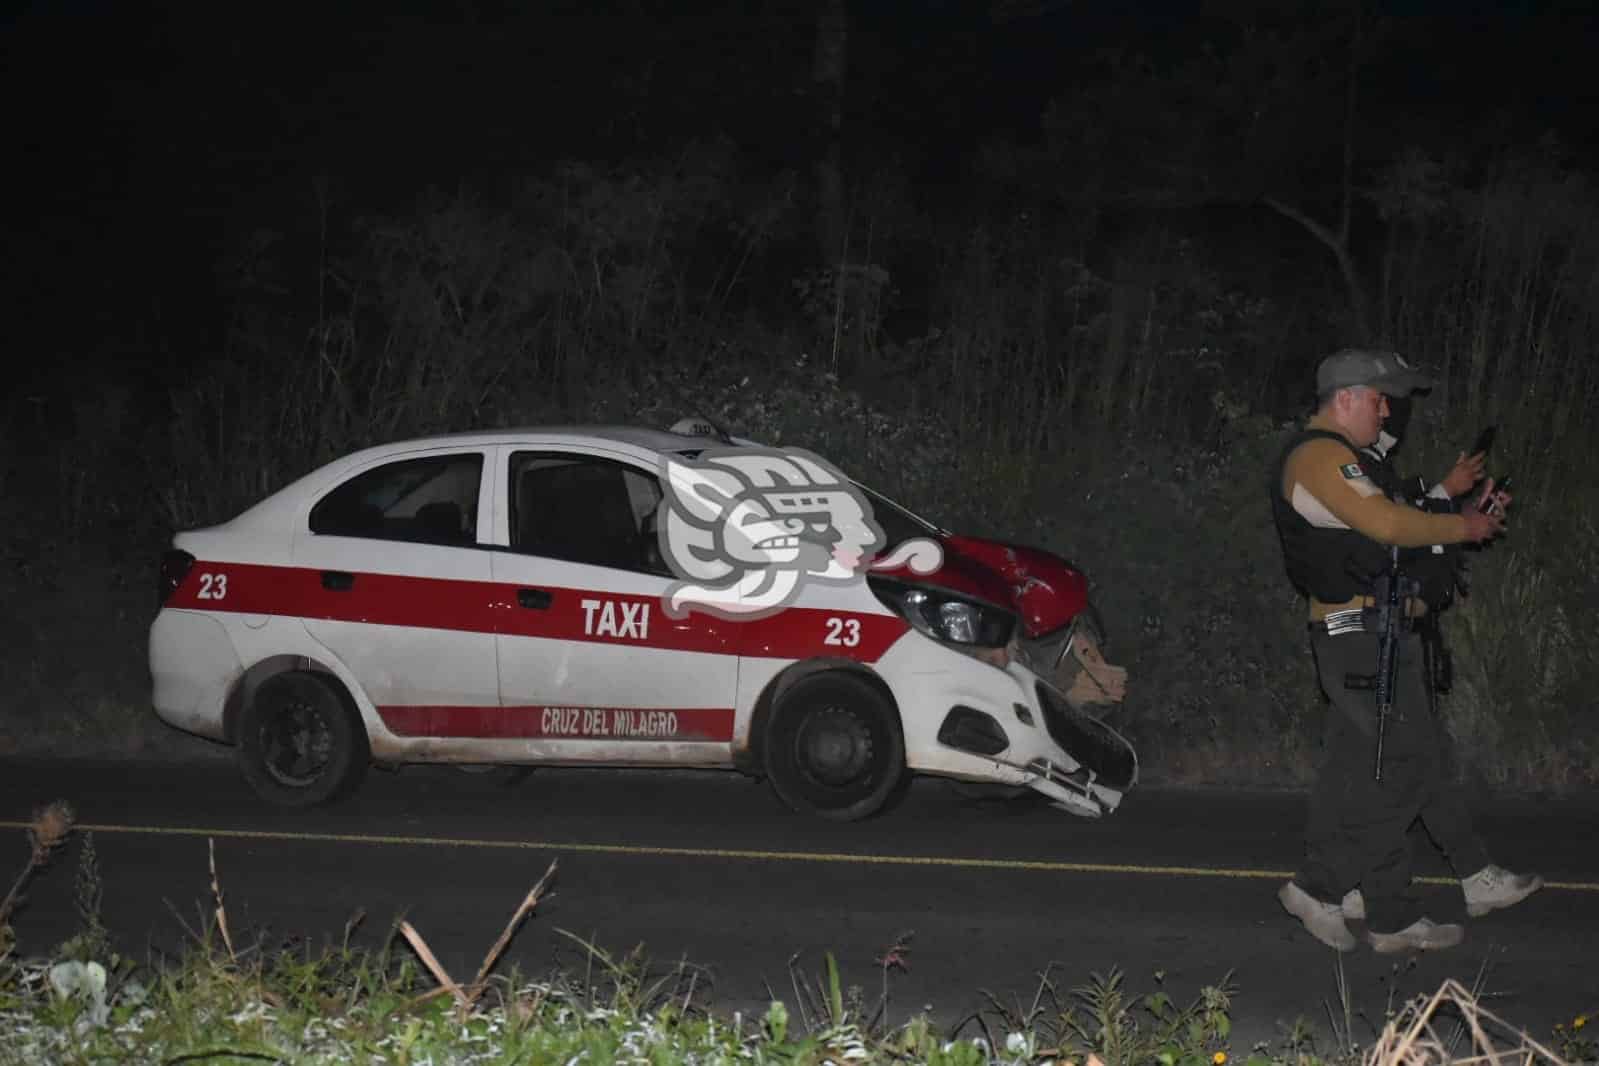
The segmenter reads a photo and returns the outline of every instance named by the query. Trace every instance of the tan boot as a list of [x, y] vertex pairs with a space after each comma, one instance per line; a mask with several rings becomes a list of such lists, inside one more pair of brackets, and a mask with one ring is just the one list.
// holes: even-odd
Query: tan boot
[[1340, 951], [1351, 951], [1357, 944], [1357, 940], [1347, 927], [1339, 905], [1319, 901], [1290, 880], [1279, 890], [1278, 897], [1281, 904], [1290, 914], [1298, 918], [1310, 934], [1323, 943]]
[[1496, 865], [1490, 864], [1461, 881], [1469, 916], [1481, 917], [1493, 910], [1513, 906], [1543, 886], [1543, 878], [1536, 874], [1517, 874]]
[[1379, 933], [1367, 930], [1366, 939], [1377, 953], [1390, 954], [1413, 950], [1420, 951], [1445, 949], [1459, 944], [1464, 939], [1464, 928], [1456, 924], [1438, 924], [1423, 916], [1404, 929], [1394, 933]]

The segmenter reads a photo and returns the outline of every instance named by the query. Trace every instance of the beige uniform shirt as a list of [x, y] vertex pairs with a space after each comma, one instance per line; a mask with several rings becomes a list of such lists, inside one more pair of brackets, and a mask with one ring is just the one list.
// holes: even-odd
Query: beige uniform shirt
[[[1352, 529], [1380, 543], [1405, 548], [1462, 542], [1466, 539], [1465, 518], [1452, 514], [1433, 514], [1390, 500], [1362, 470], [1356, 450], [1347, 441], [1315, 437], [1298, 445], [1284, 463], [1281, 493], [1294, 510], [1315, 528]], [[1309, 609], [1312, 620], [1320, 620], [1333, 611], [1371, 605], [1371, 598], [1363, 595], [1343, 604], [1327, 604], [1313, 598]], [[1306, 428], [1339, 432], [1336, 425], [1318, 415], [1310, 419]], [[1426, 606], [1418, 601], [1409, 605], [1408, 614], [1423, 613]]]

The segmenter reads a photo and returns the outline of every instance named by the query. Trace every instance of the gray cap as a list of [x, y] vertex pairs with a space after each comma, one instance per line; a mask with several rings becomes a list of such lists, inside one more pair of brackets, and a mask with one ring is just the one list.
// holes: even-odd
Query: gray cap
[[1433, 379], [1420, 371], [1395, 352], [1358, 349], [1345, 349], [1323, 359], [1317, 370], [1317, 394], [1324, 395], [1341, 388], [1364, 386], [1376, 389], [1390, 396], [1403, 397], [1417, 390], [1431, 389], [1435, 383]]

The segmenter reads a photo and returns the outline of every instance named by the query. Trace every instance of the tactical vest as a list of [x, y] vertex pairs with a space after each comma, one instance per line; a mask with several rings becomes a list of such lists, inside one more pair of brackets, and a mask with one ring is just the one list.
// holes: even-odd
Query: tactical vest
[[1289, 455], [1302, 444], [1312, 439], [1325, 438], [1335, 440], [1350, 448], [1349, 443], [1342, 435], [1327, 430], [1305, 429], [1290, 438], [1274, 465], [1268, 489], [1275, 522], [1281, 541], [1288, 575], [1297, 590], [1325, 603], [1343, 603], [1361, 594], [1371, 592], [1374, 579], [1387, 569], [1388, 550], [1380, 543], [1354, 530], [1315, 527], [1296, 511], [1282, 493], [1283, 474]]

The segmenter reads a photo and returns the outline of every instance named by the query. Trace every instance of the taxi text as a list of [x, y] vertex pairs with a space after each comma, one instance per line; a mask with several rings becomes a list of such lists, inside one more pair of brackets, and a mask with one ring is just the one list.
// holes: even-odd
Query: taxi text
[[590, 635], [647, 640], [650, 617], [650, 606], [648, 602], [629, 603], [609, 600], [583, 599], [580, 604], [584, 615], [584, 635]]

